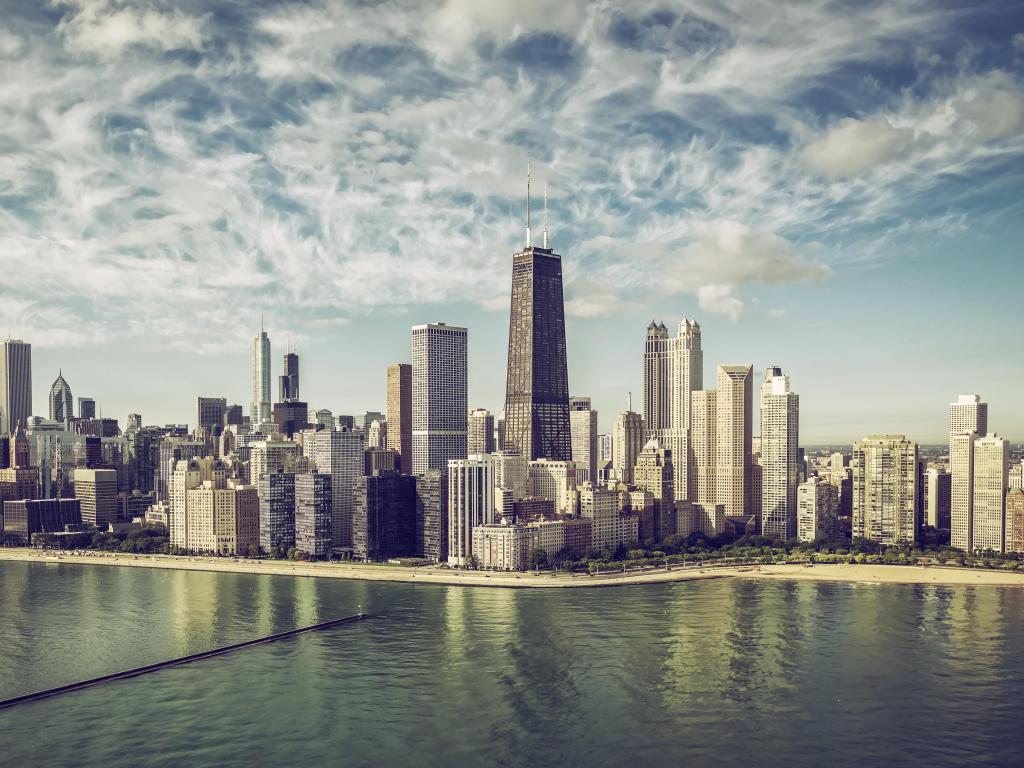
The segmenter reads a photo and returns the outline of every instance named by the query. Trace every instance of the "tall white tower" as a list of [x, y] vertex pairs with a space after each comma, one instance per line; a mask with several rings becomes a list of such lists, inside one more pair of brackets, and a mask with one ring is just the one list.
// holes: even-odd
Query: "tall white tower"
[[976, 394], [962, 394], [949, 407], [950, 425], [951, 525], [951, 546], [970, 552], [975, 548], [973, 541], [973, 512], [974, 444], [976, 437], [986, 435], [987, 427], [988, 405]]
[[716, 424], [716, 436], [717, 442], [715, 475], [717, 503], [724, 505], [725, 516], [742, 516], [748, 514], [759, 514], [760, 510], [749, 510], [747, 485], [752, 461], [752, 365], [719, 365], [717, 371]]
[[261, 332], [253, 339], [252, 350], [252, 399], [250, 409], [251, 430], [257, 430], [260, 425], [271, 423], [271, 346], [267, 335], [261, 324]]
[[786, 540], [797, 536], [798, 440], [798, 428], [799, 396], [790, 390], [789, 376], [784, 376], [780, 367], [768, 367], [761, 390], [760, 411], [760, 445], [762, 473], [762, 534]]

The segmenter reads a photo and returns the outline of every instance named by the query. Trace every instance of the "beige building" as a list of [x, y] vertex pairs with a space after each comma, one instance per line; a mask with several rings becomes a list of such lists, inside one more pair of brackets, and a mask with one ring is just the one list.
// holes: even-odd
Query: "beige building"
[[749, 509], [747, 487], [752, 455], [752, 365], [719, 365], [718, 369], [716, 405], [716, 436], [717, 440], [715, 472], [716, 490], [716, 503], [723, 505], [726, 516], [742, 516], [748, 514], [759, 514], [760, 509], [753, 512]]
[[918, 489], [918, 446], [901, 435], [869, 436], [854, 445], [852, 465], [853, 471], [853, 505], [852, 538], [863, 538], [886, 544], [915, 543], [917, 538], [916, 501]]
[[1002, 553], [1004, 546], [1005, 505], [1008, 477], [1009, 442], [993, 434], [975, 439], [973, 467], [972, 497], [971, 551], [991, 550]]
[[797, 487], [797, 536], [801, 542], [810, 542], [820, 538], [830, 540], [838, 538], [838, 514], [839, 498], [836, 486], [817, 477], [812, 477]]
[[468, 414], [467, 431], [467, 455], [493, 453], [496, 449], [494, 437], [494, 418], [490, 411], [483, 409], [475, 409]]
[[472, 535], [472, 551], [479, 568], [491, 570], [514, 571], [525, 571], [529, 566], [529, 557], [531, 552], [538, 547], [538, 533], [536, 528], [524, 525], [517, 525], [505, 522], [480, 525], [473, 528]]
[[644, 441], [644, 423], [640, 414], [629, 410], [618, 415], [613, 432], [612, 444], [613, 454], [612, 462], [614, 478], [618, 481], [632, 484], [635, 463]]
[[575, 465], [571, 462], [541, 459], [529, 462], [528, 469], [528, 485], [531, 496], [550, 499], [554, 504], [555, 513], [561, 515], [569, 512], [570, 494], [577, 487]]
[[216, 487], [214, 480], [205, 480], [199, 487], [186, 490], [185, 524], [186, 536], [183, 548], [200, 552], [210, 552], [221, 555], [247, 554], [259, 546], [259, 500], [256, 488], [252, 486], [236, 484], [229, 479], [224, 487]]
[[608, 548], [613, 550], [620, 546], [635, 547], [638, 541], [638, 520], [635, 514], [622, 514], [622, 501], [620, 491], [597, 487], [591, 484], [584, 484], [578, 488], [577, 494], [580, 516], [592, 520], [592, 548], [597, 549]]
[[656, 437], [648, 441], [639, 455], [634, 470], [634, 484], [640, 489], [649, 492], [653, 499], [653, 525], [652, 538], [659, 542], [677, 533], [675, 506], [676, 495], [674, 485], [675, 474], [673, 465], [675, 458], [671, 451], [664, 447]]
[[116, 520], [118, 503], [117, 496], [117, 472], [113, 469], [75, 469], [73, 476], [75, 497], [80, 501], [82, 523], [103, 527]]
[[529, 463], [525, 456], [515, 451], [497, 451], [492, 454], [494, 462], [494, 482], [496, 487], [510, 489], [514, 502], [530, 495], [528, 480], [529, 476], [528, 467]]
[[718, 504], [716, 476], [717, 452], [717, 390], [697, 390], [691, 394], [691, 414], [692, 418], [690, 466], [691, 470], [691, 499], [694, 503], [694, 530], [711, 535], [723, 533], [725, 511], [723, 506]]

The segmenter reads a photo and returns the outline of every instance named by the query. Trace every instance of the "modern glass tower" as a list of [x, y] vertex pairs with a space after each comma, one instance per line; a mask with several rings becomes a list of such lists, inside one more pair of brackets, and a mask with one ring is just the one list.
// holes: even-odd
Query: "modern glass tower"
[[253, 430], [257, 429], [259, 425], [271, 423], [270, 380], [271, 376], [270, 367], [270, 361], [271, 347], [269, 339], [262, 326], [260, 334], [253, 339], [252, 350], [252, 397], [250, 409], [250, 417]]
[[549, 248], [546, 220], [542, 247], [534, 247], [531, 242], [528, 175], [526, 246], [522, 252], [514, 253], [508, 351], [504, 449], [517, 451], [529, 460], [546, 459], [572, 461], [561, 256]]
[[74, 402], [71, 389], [60, 371], [58, 377], [51, 386], [49, 404], [49, 418], [54, 421], [65, 423], [69, 422], [74, 416]]

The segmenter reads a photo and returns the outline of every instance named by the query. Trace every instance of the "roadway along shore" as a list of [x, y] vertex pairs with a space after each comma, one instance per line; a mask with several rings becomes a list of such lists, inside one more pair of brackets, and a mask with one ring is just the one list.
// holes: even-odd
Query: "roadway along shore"
[[669, 570], [663, 568], [641, 571], [600, 573], [595, 575], [542, 572], [515, 573], [453, 570], [435, 566], [413, 567], [351, 563], [335, 563], [176, 556], [97, 552], [82, 554], [47, 552], [26, 548], [0, 548], [0, 560], [37, 563], [123, 566], [234, 573], [333, 578], [427, 584], [520, 588], [607, 587], [732, 577], [765, 580], [802, 580], [869, 583], [1002, 586], [1024, 586], [1024, 573], [960, 568], [855, 564], [849, 565], [818, 564], [814, 566], [788, 565], [688, 568], [676, 566]]

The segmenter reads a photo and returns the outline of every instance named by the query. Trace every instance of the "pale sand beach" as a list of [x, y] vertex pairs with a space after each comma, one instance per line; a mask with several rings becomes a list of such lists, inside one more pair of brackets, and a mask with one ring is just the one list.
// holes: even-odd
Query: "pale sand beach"
[[788, 565], [688, 568], [678, 567], [625, 573], [573, 574], [543, 572], [511, 573], [458, 571], [435, 566], [415, 567], [350, 563], [309, 563], [271, 560], [255, 561], [228, 558], [190, 557], [97, 552], [89, 555], [59, 554], [24, 548], [0, 549], [0, 560], [58, 564], [62, 563], [190, 570], [213, 572], [277, 575], [430, 584], [522, 588], [607, 587], [732, 577], [768, 580], [809, 580], [866, 583], [1002, 586], [1024, 586], [1024, 573], [939, 567], [872, 565]]

